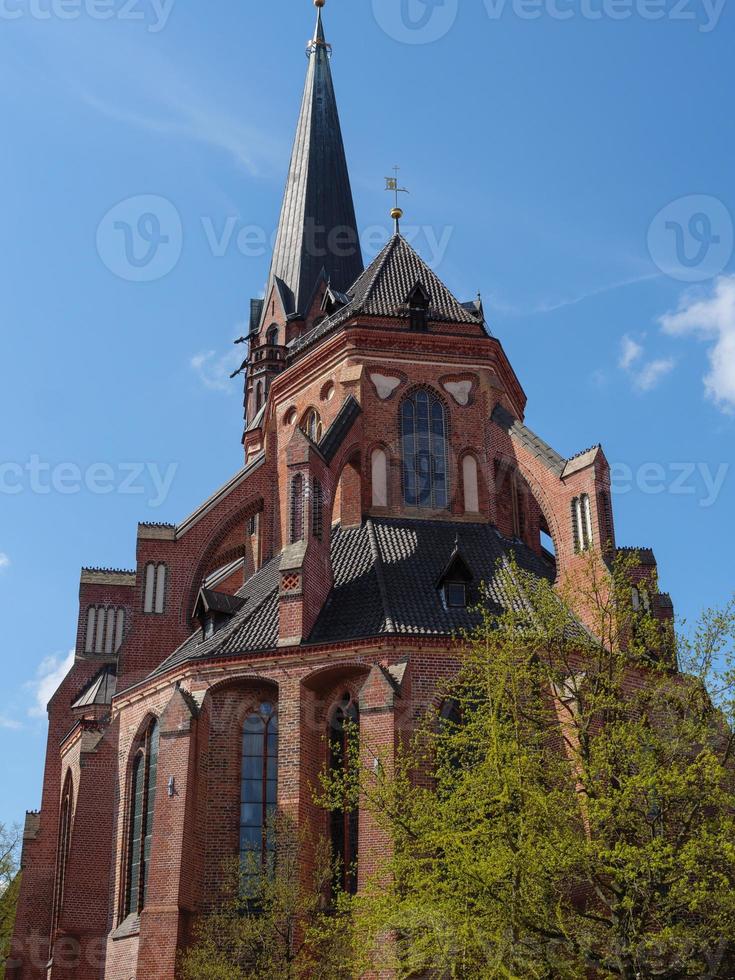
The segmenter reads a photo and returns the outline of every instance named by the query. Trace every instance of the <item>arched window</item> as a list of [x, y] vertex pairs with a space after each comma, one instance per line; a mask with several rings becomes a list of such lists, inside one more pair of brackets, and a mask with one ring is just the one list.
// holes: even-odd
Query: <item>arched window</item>
[[388, 507], [388, 466], [386, 453], [382, 449], [378, 448], [373, 451], [372, 456], [372, 503], [373, 507]]
[[[345, 892], [354, 894], [357, 889], [358, 832], [359, 826], [359, 815], [356, 808], [332, 811], [330, 832], [333, 853], [339, 862], [340, 885]], [[345, 692], [341, 700], [332, 712], [329, 727], [329, 770], [343, 770], [350, 764], [349, 741], [351, 727], [359, 725], [359, 709], [349, 693]]]
[[256, 405], [255, 403], [256, 412], [259, 412], [263, 406], [264, 396], [264, 391], [263, 382], [259, 381], [256, 385]]
[[278, 346], [278, 327], [276, 324], [272, 324], [269, 328], [267, 332], [266, 339], [266, 344], [270, 346]]
[[408, 506], [446, 509], [448, 504], [447, 443], [446, 413], [441, 401], [424, 389], [420, 389], [402, 403], [402, 440], [404, 499]]
[[73, 805], [73, 782], [70, 772], [65, 782], [60, 815], [57, 851], [57, 863], [53, 907], [53, 933], [58, 927], [63, 906], [66, 876], [71, 840], [71, 836]]
[[572, 499], [572, 514], [574, 549], [576, 553], [588, 551], [592, 546], [593, 542], [592, 519], [590, 503], [590, 498], [586, 493]]
[[311, 514], [312, 526], [312, 534], [318, 540], [322, 540], [323, 534], [323, 492], [321, 484], [319, 480], [314, 478], [312, 484]]
[[140, 913], [146, 902], [153, 833], [159, 741], [159, 727], [157, 721], [152, 721], [148, 728], [134, 757], [131, 775], [129, 795], [129, 827], [125, 911], [126, 916]]
[[148, 614], [163, 614], [165, 610], [167, 571], [166, 564], [147, 563], [145, 570], [144, 591], [144, 612]]
[[125, 610], [121, 607], [105, 606], [100, 605], [88, 607], [87, 612], [85, 644], [85, 654], [115, 654], [119, 650], [124, 637], [125, 621]]
[[304, 482], [301, 474], [296, 474], [292, 479], [291, 483], [290, 520], [290, 543], [293, 544], [303, 540], [304, 536]]
[[323, 430], [322, 422], [319, 414], [316, 409], [311, 408], [307, 413], [302, 424], [302, 428], [313, 442], [317, 444], [321, 441]]
[[478, 468], [477, 461], [474, 456], [467, 454], [463, 459], [462, 463], [464, 496], [464, 507], [465, 513], [479, 513], [479, 505]]
[[263, 702], [245, 720], [243, 728], [241, 783], [240, 848], [242, 870], [246, 877], [255, 878], [270, 861], [274, 852], [275, 844], [272, 829], [277, 803], [278, 759], [278, 723], [275, 706], [268, 702]]

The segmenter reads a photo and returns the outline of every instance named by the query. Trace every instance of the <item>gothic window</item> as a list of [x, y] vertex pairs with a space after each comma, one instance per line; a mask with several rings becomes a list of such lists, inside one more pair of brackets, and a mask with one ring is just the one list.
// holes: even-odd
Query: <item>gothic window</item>
[[291, 483], [290, 520], [290, 543], [293, 544], [303, 540], [304, 536], [304, 484], [302, 474], [296, 474], [292, 479]]
[[116, 654], [123, 641], [125, 625], [125, 610], [121, 607], [99, 605], [88, 607], [87, 612], [85, 643], [85, 654]]
[[164, 614], [165, 606], [167, 575], [167, 568], [165, 564], [148, 563], [145, 568], [144, 591], [144, 612], [148, 614]]
[[[339, 862], [338, 883], [343, 891], [354, 895], [357, 889], [357, 871], [359, 816], [356, 808], [352, 807], [333, 811], [331, 815], [330, 835], [333, 853]], [[329, 726], [329, 767], [331, 771], [344, 770], [350, 763], [350, 755], [349, 746], [350, 732], [359, 726], [359, 709], [349, 693], [345, 692], [341, 700], [332, 713]]]
[[267, 331], [266, 340], [267, 345], [272, 346], [278, 346], [278, 327], [276, 324], [272, 324]]
[[592, 519], [590, 503], [590, 498], [586, 493], [572, 499], [572, 515], [574, 547], [576, 553], [587, 551], [592, 547], [593, 540], [592, 529]]
[[478, 467], [477, 461], [473, 455], [466, 455], [462, 461], [464, 496], [464, 507], [465, 513], [479, 513]]
[[314, 409], [310, 409], [305, 416], [302, 426], [303, 429], [312, 441], [317, 444], [321, 441], [323, 430], [322, 422], [318, 412]]
[[373, 507], [388, 507], [388, 463], [386, 453], [381, 449], [375, 449], [372, 454], [372, 503]]
[[403, 402], [401, 410], [404, 498], [406, 505], [446, 510], [448, 504], [447, 441], [447, 423], [445, 410], [441, 401], [425, 389], [419, 389]]
[[242, 737], [241, 800], [240, 829], [240, 855], [243, 872], [246, 878], [255, 879], [262, 868], [266, 866], [272, 858], [275, 844], [271, 826], [275, 814], [277, 801], [278, 759], [278, 722], [275, 708], [270, 702], [263, 702], [245, 720]]
[[256, 402], [255, 406], [257, 414], [263, 406], [264, 396], [264, 389], [263, 382], [259, 381], [256, 385]]
[[322, 541], [323, 531], [323, 492], [321, 484], [319, 480], [314, 478], [312, 485], [311, 516], [312, 524], [312, 533], [315, 538]]
[[73, 806], [73, 785], [71, 774], [68, 774], [65, 784], [60, 815], [57, 854], [57, 864], [53, 908], [53, 930], [57, 930], [63, 906], [67, 869], [71, 839], [71, 829]]
[[148, 727], [134, 758], [131, 774], [129, 802], [129, 829], [126, 886], [125, 915], [138, 915], [146, 903], [153, 834], [159, 740], [159, 725], [154, 719]]

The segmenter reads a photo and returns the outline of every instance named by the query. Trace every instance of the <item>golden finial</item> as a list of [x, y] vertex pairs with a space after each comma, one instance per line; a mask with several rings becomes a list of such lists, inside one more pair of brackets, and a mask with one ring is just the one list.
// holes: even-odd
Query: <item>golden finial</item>
[[386, 177], [386, 190], [393, 192], [395, 195], [395, 205], [391, 212], [391, 217], [395, 223], [395, 233], [399, 234], [399, 223], [404, 214], [403, 210], [400, 208], [398, 195], [401, 193], [410, 193], [407, 189], [399, 186], [399, 173], [400, 169], [397, 165], [393, 168], [395, 173], [395, 177]]

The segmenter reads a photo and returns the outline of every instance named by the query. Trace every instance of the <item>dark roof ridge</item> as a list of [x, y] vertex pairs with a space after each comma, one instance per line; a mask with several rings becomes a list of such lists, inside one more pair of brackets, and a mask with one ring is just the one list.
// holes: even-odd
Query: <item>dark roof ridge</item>
[[367, 518], [366, 525], [370, 547], [374, 561], [374, 565], [380, 596], [384, 611], [386, 632], [391, 633], [396, 633], [393, 617], [391, 613], [383, 571], [383, 561], [380, 547], [373, 522], [371, 518]]

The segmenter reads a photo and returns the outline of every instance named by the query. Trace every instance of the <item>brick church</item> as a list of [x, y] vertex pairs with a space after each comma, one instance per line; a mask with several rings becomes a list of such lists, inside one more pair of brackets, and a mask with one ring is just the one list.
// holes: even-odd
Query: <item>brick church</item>
[[[526, 396], [500, 342], [486, 325], [481, 302], [458, 299], [401, 235], [397, 208], [395, 232], [369, 267], [364, 268], [322, 17], [323, 0], [317, 0], [318, 17], [265, 298], [251, 301], [245, 379], [244, 466], [178, 525], [139, 524], [134, 570], [82, 569], [75, 664], [49, 703], [49, 728], [41, 810], [26, 816], [22, 883], [9, 976], [16, 980], [174, 979], [177, 950], [186, 943], [194, 917], [215, 902], [223, 863], [239, 854], [267, 853], [265, 826], [276, 808], [330, 838], [348, 868], [345, 886], [356, 890], [378, 860], [382, 841], [366, 815], [334, 820], [314, 805], [310, 788], [329, 759], [329, 740], [351, 717], [371, 744], [387, 747], [435, 702], [437, 684], [456, 667], [453, 636], [478, 622], [473, 610], [484, 582], [491, 602], [504, 605], [496, 568], [509, 554], [536, 575], [560, 581], [586, 561], [584, 552], [615, 542], [608, 462], [599, 446], [567, 459], [524, 425]], [[668, 596], [651, 596], [660, 616], [671, 615]], [[644, 549], [641, 560], [653, 568], [653, 555]]]

